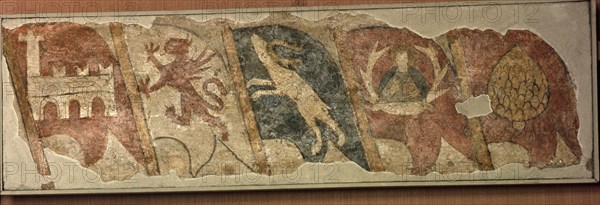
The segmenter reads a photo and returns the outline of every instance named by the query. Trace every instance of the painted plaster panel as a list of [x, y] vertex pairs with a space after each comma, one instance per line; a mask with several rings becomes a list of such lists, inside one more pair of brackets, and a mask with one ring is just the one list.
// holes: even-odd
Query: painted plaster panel
[[[590, 180], [595, 172], [593, 152], [592, 77], [589, 3], [584, 2], [556, 3], [534, 4], [537, 22], [516, 21], [504, 16], [492, 22], [484, 16], [449, 21], [421, 19], [427, 14], [410, 13], [416, 8], [397, 8], [330, 10], [325, 16], [321, 10], [262, 12], [263, 18], [244, 19], [238, 16], [206, 14], [139, 16], [134, 23], [114, 21], [102, 17], [90, 22], [84, 18], [52, 19], [2, 19], [3, 71], [3, 191], [14, 191], [97, 189], [101, 190], [187, 188], [194, 190], [296, 187], [331, 187], [364, 186], [370, 183], [393, 184], [496, 182], [515, 180], [528, 181], [558, 179]], [[455, 7], [472, 11], [486, 11], [483, 4]], [[577, 23], [567, 22], [555, 12], [568, 12]], [[574, 31], [570, 33], [554, 33], [548, 24]], [[509, 9], [519, 5], [498, 5], [497, 9]]]

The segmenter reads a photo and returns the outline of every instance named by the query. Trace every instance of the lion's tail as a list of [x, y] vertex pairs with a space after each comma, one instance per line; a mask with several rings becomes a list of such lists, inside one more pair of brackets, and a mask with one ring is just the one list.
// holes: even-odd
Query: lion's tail
[[[216, 105], [215, 105], [211, 103], [207, 103], [207, 107], [212, 110], [217, 111], [221, 111], [224, 107], [224, 103], [222, 97], [226, 95], [228, 93], [224, 85], [219, 79], [215, 78], [211, 78], [204, 81], [203, 85], [203, 89], [206, 95], [208, 96], [218, 104]], [[215, 93], [210, 90], [208, 86], [211, 84], [214, 84], [217, 88], [219, 93]]]

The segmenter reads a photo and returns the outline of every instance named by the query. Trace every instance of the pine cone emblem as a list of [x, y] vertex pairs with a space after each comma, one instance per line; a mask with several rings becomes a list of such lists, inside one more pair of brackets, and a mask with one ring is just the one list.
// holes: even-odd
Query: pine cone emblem
[[532, 58], [519, 47], [515, 47], [504, 56], [494, 68], [488, 87], [488, 95], [490, 96], [492, 108], [496, 114], [506, 118], [513, 122], [513, 127], [517, 129], [524, 129], [526, 121], [530, 120], [543, 113], [548, 105], [550, 94], [548, 80], [541, 68]]

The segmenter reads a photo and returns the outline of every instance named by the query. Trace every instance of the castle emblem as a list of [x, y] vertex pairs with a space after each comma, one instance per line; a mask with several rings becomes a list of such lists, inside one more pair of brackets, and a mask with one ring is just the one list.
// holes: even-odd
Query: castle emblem
[[108, 116], [113, 117], [117, 115], [115, 104], [114, 91], [113, 64], [105, 67], [98, 63], [98, 68], [92, 68], [88, 65], [84, 68], [77, 68], [77, 73], [67, 75], [64, 67], [52, 67], [50, 74], [40, 75], [40, 41], [44, 41], [44, 36], [35, 36], [31, 30], [25, 35], [19, 35], [19, 41], [26, 43], [27, 52], [26, 56], [27, 70], [27, 90], [29, 102], [32, 108], [33, 116], [36, 121], [58, 119], [69, 119], [86, 118]]

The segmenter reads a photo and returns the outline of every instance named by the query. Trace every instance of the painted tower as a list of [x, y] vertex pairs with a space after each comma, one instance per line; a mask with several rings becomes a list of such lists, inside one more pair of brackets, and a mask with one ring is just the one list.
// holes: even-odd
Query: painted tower
[[116, 116], [117, 112], [115, 107], [114, 88], [113, 65], [104, 67], [98, 63], [98, 72], [94, 75], [90, 75], [90, 69], [88, 65], [86, 68], [77, 68], [77, 76], [66, 76], [65, 67], [56, 68], [52, 66], [52, 73], [50, 76], [46, 75], [40, 75], [40, 41], [44, 41], [44, 37], [35, 35], [32, 31], [28, 31], [26, 35], [19, 35], [19, 41], [27, 44], [27, 52], [26, 56], [27, 70], [27, 91], [34, 118], [36, 120], [44, 120], [47, 118], [55, 119], [80, 118], [86, 118], [104, 116]]

